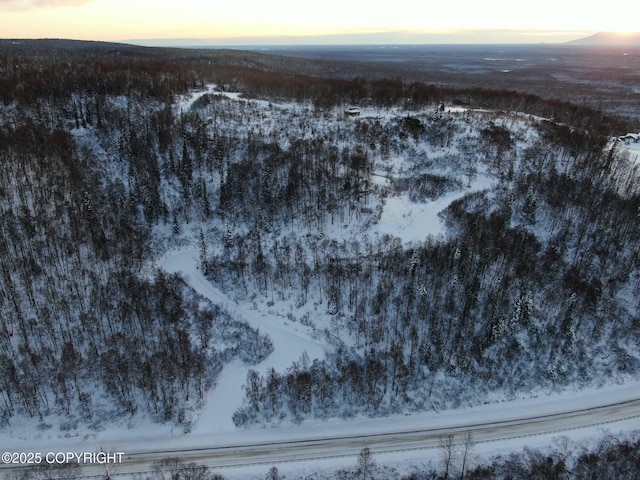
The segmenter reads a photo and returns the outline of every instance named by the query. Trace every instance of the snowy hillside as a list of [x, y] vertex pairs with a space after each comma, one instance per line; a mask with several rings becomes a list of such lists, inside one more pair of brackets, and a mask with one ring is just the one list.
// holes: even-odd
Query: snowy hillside
[[[562, 392], [589, 391], [618, 384], [635, 385], [640, 371], [640, 221], [640, 178], [635, 145], [612, 142], [602, 134], [627, 123], [587, 109], [510, 92], [444, 91], [416, 82], [278, 76], [249, 66], [203, 62], [185, 65], [127, 55], [79, 60], [68, 53], [1, 58], [0, 145], [0, 316], [0, 440], [35, 445], [61, 437], [93, 441], [138, 435], [137, 431], [178, 434], [186, 446], [252, 432], [294, 428], [298, 425], [334, 425], [348, 418], [415, 417], [515, 400], [526, 402]], [[355, 105], [360, 115], [344, 113]]]
[[[625, 219], [603, 227], [586, 212], [593, 207], [609, 216], [634, 215], [624, 207], [636, 195], [635, 166], [623, 155], [605, 151], [605, 142], [541, 119], [461, 109], [441, 113], [432, 108], [414, 111], [370, 107], [357, 119], [345, 117], [340, 109], [319, 113], [301, 105], [245, 101], [218, 94], [193, 105], [191, 112], [201, 118], [221, 118], [224, 112], [235, 111], [233, 120], [215, 126], [216, 134], [243, 139], [232, 144], [246, 146], [221, 174], [219, 211], [223, 222], [203, 225], [201, 265], [210, 280], [240, 302], [323, 331], [328, 348], [328, 359], [296, 361], [286, 372], [274, 370], [246, 378], [247, 401], [235, 418], [237, 425], [319, 416], [382, 415], [395, 412], [449, 408], [564, 388], [569, 385], [599, 385], [630, 374], [638, 369], [638, 352], [631, 337], [618, 337], [614, 324], [632, 322], [637, 310], [637, 270], [632, 267], [620, 278], [621, 266], [637, 265], [634, 245], [608, 252], [598, 247], [603, 238], [626, 242], [637, 227]], [[601, 182], [585, 191], [584, 170], [597, 169]], [[601, 198], [606, 191], [624, 192], [618, 200]], [[604, 176], [602, 161], [610, 164]]]

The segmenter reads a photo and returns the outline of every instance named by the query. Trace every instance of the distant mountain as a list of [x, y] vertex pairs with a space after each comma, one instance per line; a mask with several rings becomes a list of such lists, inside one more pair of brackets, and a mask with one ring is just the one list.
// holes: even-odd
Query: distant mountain
[[591, 36], [571, 41], [566, 43], [573, 45], [598, 46], [629, 46], [640, 47], [640, 33], [623, 34], [610, 32], [599, 32]]

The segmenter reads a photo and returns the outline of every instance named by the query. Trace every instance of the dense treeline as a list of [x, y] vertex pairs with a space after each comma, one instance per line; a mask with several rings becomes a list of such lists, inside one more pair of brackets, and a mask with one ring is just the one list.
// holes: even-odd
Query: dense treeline
[[185, 422], [186, 407], [200, 400], [229, 354], [218, 350], [210, 335], [214, 332], [236, 343], [239, 352], [256, 352], [255, 360], [261, 358], [268, 350], [254, 332], [243, 330], [216, 306], [202, 307], [180, 278], [157, 272], [149, 280], [136, 275], [149, 254], [149, 229], [140, 222], [135, 202], [125, 194], [123, 186], [106, 179], [102, 185], [92, 174], [92, 169], [78, 157], [69, 135], [60, 131], [48, 132], [32, 124], [13, 130], [3, 130], [0, 153], [2, 172], [1, 270], [2, 318], [1, 354], [3, 413], [4, 420], [21, 411], [41, 418], [52, 412], [70, 414], [79, 410], [87, 420], [94, 415], [95, 383], [112, 397], [119, 410], [132, 414], [141, 409], [156, 414], [158, 419]]
[[[245, 52], [206, 50], [157, 49], [95, 42], [80, 42], [48, 41], [11, 44], [5, 41], [0, 52], [0, 100], [9, 103], [15, 100], [28, 103], [38, 100], [61, 100], [77, 89], [91, 94], [138, 95], [143, 93], [160, 101], [168, 100], [172, 94], [202, 85], [206, 80], [227, 85], [251, 97], [291, 99], [314, 103], [319, 109], [348, 104], [372, 104], [380, 106], [402, 105], [406, 108], [420, 108], [426, 105], [453, 104], [528, 113], [606, 135], [621, 134], [638, 130], [637, 123], [600, 112], [591, 108], [512, 90], [493, 90], [481, 88], [456, 88], [426, 84], [421, 81], [404, 81], [400, 78], [328, 78], [317, 62]], [[314, 71], [315, 75], [306, 74], [301, 71]], [[330, 71], [330, 63], [323, 68]]]
[[[541, 478], [551, 480], [566, 480], [588, 478], [611, 478], [631, 480], [637, 478], [640, 467], [640, 459], [637, 452], [640, 447], [640, 441], [631, 442], [627, 441], [616, 442], [609, 440], [603, 440], [595, 450], [583, 453], [569, 466], [565, 459], [546, 455], [535, 451], [529, 451], [524, 454], [516, 454], [509, 458], [495, 460], [491, 465], [479, 467], [470, 470], [466, 478], [475, 480], [490, 479], [509, 479], [515, 476], [523, 478]], [[416, 476], [411, 478], [418, 480], [425, 477]]]
[[352, 104], [387, 106], [400, 105], [408, 109], [419, 109], [427, 105], [460, 105], [470, 107], [522, 112], [543, 117], [606, 135], [614, 133], [622, 134], [637, 130], [637, 124], [632, 121], [605, 114], [592, 108], [512, 90], [494, 90], [483, 88], [456, 88], [432, 85], [419, 81], [404, 82], [400, 79], [340, 78], [326, 78], [301, 75], [290, 75], [260, 71], [245, 72], [242, 67], [237, 66], [230, 69], [221, 69], [217, 75], [220, 82], [226, 83], [249, 96], [261, 98], [292, 98], [298, 101], [310, 101], [318, 108], [330, 108], [336, 106]]
[[4, 58], [2, 95], [5, 103], [0, 129], [0, 314], [3, 324], [0, 336], [0, 408], [3, 425], [17, 414], [44, 419], [55, 412], [69, 418], [63, 428], [72, 428], [81, 420], [99, 425], [108, 416], [146, 412], [159, 421], [171, 421], [188, 425], [190, 412], [197, 406], [224, 363], [238, 357], [251, 363], [262, 360], [271, 350], [270, 342], [214, 305], [204, 303], [178, 276], [142, 271], [152, 258], [151, 227], [157, 220], [171, 218], [160, 196], [162, 146], [157, 137], [169, 137], [173, 147], [174, 119], [162, 120], [174, 97], [194, 82], [173, 65], [159, 67], [137, 60], [125, 64], [107, 60], [40, 62], [35, 58]]

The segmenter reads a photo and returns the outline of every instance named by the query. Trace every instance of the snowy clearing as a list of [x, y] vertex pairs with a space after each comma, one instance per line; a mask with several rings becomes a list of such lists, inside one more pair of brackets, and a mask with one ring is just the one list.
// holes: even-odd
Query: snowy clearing
[[373, 231], [382, 234], [387, 234], [401, 238], [404, 243], [417, 242], [422, 242], [429, 236], [444, 235], [446, 230], [442, 220], [439, 215], [443, 211], [453, 202], [470, 193], [490, 188], [494, 185], [495, 181], [488, 176], [478, 176], [466, 189], [448, 194], [428, 203], [418, 203], [410, 201], [407, 195], [387, 198], [379, 221]]

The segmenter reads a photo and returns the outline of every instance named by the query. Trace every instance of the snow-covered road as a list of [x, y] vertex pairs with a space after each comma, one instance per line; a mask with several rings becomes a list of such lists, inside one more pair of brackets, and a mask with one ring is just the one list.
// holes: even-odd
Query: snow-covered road
[[[176, 456], [185, 462], [196, 462], [218, 471], [232, 466], [235, 474], [242, 471], [242, 467], [265, 466], [284, 463], [315, 462], [324, 459], [356, 458], [362, 448], [369, 447], [374, 454], [386, 453], [396, 455], [415, 454], [417, 450], [440, 449], [444, 439], [451, 435], [454, 444], [462, 444], [469, 439], [475, 449], [485, 443], [506, 440], [518, 442], [527, 437], [556, 433], [579, 428], [600, 426], [623, 421], [632, 422], [637, 425], [640, 414], [640, 400], [631, 400], [610, 405], [580, 409], [545, 415], [534, 415], [525, 411], [515, 418], [506, 417], [501, 420], [488, 420], [477, 424], [460, 417], [459, 421], [445, 427], [438, 422], [430, 428], [399, 430], [383, 433], [337, 433], [332, 436], [293, 440], [286, 439], [230, 445], [219, 447], [206, 447], [185, 449], [175, 448], [124, 454], [122, 463], [118, 467], [118, 474], [133, 474], [153, 471], [152, 463], [163, 458]], [[105, 470], [103, 465], [84, 466], [84, 474], [100, 474]], [[15, 469], [0, 465], [0, 471], [7, 473]]]

